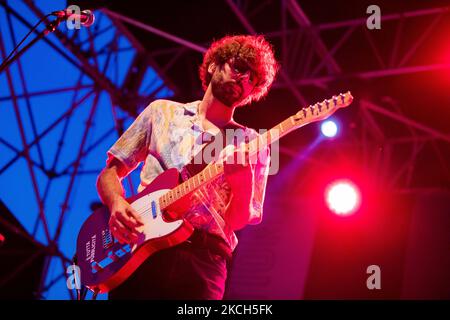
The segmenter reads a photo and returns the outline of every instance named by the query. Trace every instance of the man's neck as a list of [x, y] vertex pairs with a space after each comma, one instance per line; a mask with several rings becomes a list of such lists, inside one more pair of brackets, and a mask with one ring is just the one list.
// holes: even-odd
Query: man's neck
[[225, 105], [213, 96], [211, 89], [211, 86], [209, 86], [199, 106], [198, 114], [203, 123], [211, 123], [219, 128], [223, 128], [227, 124], [233, 121], [234, 107], [229, 107]]

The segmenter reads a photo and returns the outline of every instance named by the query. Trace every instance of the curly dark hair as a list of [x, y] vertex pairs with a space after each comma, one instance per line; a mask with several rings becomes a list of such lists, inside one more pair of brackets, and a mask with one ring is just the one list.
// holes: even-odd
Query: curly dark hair
[[212, 76], [208, 71], [208, 66], [212, 63], [218, 65], [222, 65], [232, 58], [238, 58], [244, 61], [252, 70], [257, 78], [257, 82], [252, 92], [242, 103], [242, 105], [257, 101], [267, 95], [269, 89], [272, 84], [279, 67], [274, 55], [272, 47], [262, 35], [237, 35], [233, 36], [227, 36], [214, 42], [206, 52], [203, 59], [203, 62], [199, 69], [199, 74], [203, 89], [206, 90], [211, 80]]

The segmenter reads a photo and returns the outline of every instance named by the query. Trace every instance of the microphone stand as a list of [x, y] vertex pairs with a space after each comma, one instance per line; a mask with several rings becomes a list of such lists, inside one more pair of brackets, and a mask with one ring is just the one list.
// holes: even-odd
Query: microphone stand
[[41, 32], [28, 44], [9, 59], [3, 62], [0, 66], [0, 73], [2, 72], [10, 65], [16, 60], [26, 51], [37, 42], [48, 34], [54, 32], [59, 25], [64, 19], [58, 17], [54, 20], [47, 24], [45, 29]]
[[[31, 41], [25, 47], [18, 51], [10, 58], [3, 61], [0, 67], [0, 73], [4, 71], [8, 67], [16, 60], [26, 51], [41, 39], [50, 33], [54, 32], [61, 22], [61, 21], [65, 20], [64, 17], [58, 17], [52, 21], [47, 24], [45, 29], [41, 32]], [[87, 288], [85, 286], [81, 286], [81, 288], [77, 290], [77, 300], [85, 300], [87, 292]], [[76, 254], [73, 258], [72, 262], [75, 267], [77, 264], [77, 259]], [[93, 300], [96, 300], [98, 294], [98, 290], [95, 290], [93, 294]], [[0, 232], [0, 247], [3, 243], [4, 238]], [[25, 38], [29, 36], [27, 35]]]

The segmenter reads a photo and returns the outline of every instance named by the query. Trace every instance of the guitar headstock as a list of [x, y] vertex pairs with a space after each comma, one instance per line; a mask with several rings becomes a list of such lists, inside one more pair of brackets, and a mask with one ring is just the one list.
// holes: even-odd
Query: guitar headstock
[[346, 107], [352, 103], [353, 97], [349, 91], [345, 92], [347, 93], [342, 94], [342, 93], [337, 96], [333, 96], [331, 99], [327, 99], [319, 103], [317, 103], [308, 107], [304, 108], [292, 116], [293, 121], [297, 123], [300, 122], [299, 125], [312, 122], [322, 120], [328, 117], [336, 111], [337, 109]]

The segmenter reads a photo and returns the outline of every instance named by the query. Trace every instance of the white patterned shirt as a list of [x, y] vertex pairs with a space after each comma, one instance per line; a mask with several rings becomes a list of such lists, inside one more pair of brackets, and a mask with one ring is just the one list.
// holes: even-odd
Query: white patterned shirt
[[[135, 169], [140, 163], [144, 162], [140, 175], [140, 184], [137, 191], [140, 192], [167, 168], [176, 168], [181, 172], [183, 168], [204, 145], [201, 140], [204, 133], [201, 120], [198, 116], [198, 107], [201, 101], [197, 101], [185, 104], [167, 100], [156, 100], [147, 107], [109, 150], [107, 164], [115, 157], [125, 165], [128, 173]], [[229, 207], [234, 195], [223, 174], [209, 183], [199, 188], [194, 194], [194, 201], [189, 211], [185, 213], [184, 218], [196, 228], [205, 230], [224, 239], [233, 251], [238, 243], [236, 235], [225, 220], [225, 213]], [[266, 148], [265, 153], [266, 157], [251, 165], [254, 173], [252, 194], [251, 199], [249, 224], [257, 224], [261, 222], [264, 198], [270, 159]], [[245, 134], [252, 138], [257, 137], [258, 133], [254, 129], [245, 128]]]

